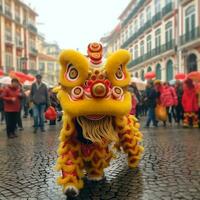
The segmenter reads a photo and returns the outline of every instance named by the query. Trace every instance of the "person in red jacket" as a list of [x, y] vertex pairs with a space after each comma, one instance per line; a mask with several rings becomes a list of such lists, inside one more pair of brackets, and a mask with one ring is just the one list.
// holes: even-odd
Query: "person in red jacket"
[[8, 138], [12, 138], [17, 136], [15, 133], [16, 126], [18, 117], [18, 112], [20, 112], [20, 99], [22, 95], [20, 92], [19, 85], [19, 81], [16, 79], [12, 79], [11, 81], [11, 85], [6, 88], [5, 89], [3, 95], [4, 104], [4, 108], [6, 120], [6, 126], [7, 134]]
[[183, 90], [182, 103], [184, 111], [184, 117], [183, 126], [185, 127], [189, 127], [190, 123], [189, 123], [191, 118], [192, 120], [192, 124], [194, 128], [197, 128], [198, 126], [198, 114], [197, 116], [198, 108], [198, 104], [197, 93], [196, 93], [194, 85], [192, 80], [188, 79], [184, 82]]
[[171, 123], [172, 125], [172, 115], [176, 122], [175, 106], [177, 105], [178, 101], [176, 92], [174, 87], [170, 86], [168, 82], [166, 82], [165, 84], [164, 82], [162, 89], [160, 97], [161, 103], [164, 107], [166, 107], [167, 112], [170, 125]]

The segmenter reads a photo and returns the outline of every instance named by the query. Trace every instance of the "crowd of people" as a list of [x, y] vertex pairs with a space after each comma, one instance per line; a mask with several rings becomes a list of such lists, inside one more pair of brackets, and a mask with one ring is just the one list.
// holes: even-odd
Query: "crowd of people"
[[[59, 102], [56, 97], [51, 88], [48, 89], [46, 85], [42, 81], [42, 75], [36, 75], [36, 81], [32, 84], [31, 89], [25, 90], [18, 80], [18, 79], [14, 78], [11, 80], [11, 84], [6, 86], [0, 86], [0, 100], [1, 124], [4, 120], [6, 123], [6, 130], [8, 138], [12, 138], [17, 137], [16, 130], [23, 131], [22, 116], [21, 117], [23, 111], [23, 118], [27, 118], [29, 114], [33, 119], [34, 122], [33, 127], [34, 133], [38, 133], [37, 132], [40, 127], [41, 132], [45, 132], [44, 123], [45, 125], [44, 112], [49, 106], [53, 106], [57, 110], [61, 110]], [[54, 120], [50, 120], [49, 125], [56, 125], [56, 119]], [[62, 119], [59, 117], [58, 122]]]
[[[159, 80], [151, 81], [153, 80], [148, 81], [145, 91], [139, 91], [135, 83], [132, 83], [129, 88], [132, 95], [132, 108], [130, 113], [134, 115], [139, 119], [143, 116], [146, 116], [146, 122], [145, 127], [149, 128], [152, 121], [153, 127], [157, 127], [161, 120], [164, 127], [168, 125], [172, 125], [174, 123], [181, 124], [185, 127], [200, 127], [200, 93], [196, 89], [192, 80], [188, 79], [184, 82], [178, 81], [173, 85], [171, 85], [167, 82], [163, 83]], [[0, 119], [1, 123], [5, 120], [6, 124], [6, 129], [8, 138], [12, 138], [17, 137], [16, 130], [23, 131], [23, 126], [21, 116], [23, 111], [23, 117], [27, 118], [29, 114], [33, 119], [34, 133], [37, 133], [39, 128], [43, 133], [45, 130], [44, 125], [45, 123], [44, 114], [48, 107], [51, 106], [60, 113], [62, 109], [56, 95], [52, 92], [52, 88], [48, 88], [42, 81], [42, 75], [36, 75], [36, 81], [34, 82], [29, 90], [24, 90], [18, 79], [12, 78], [11, 84], [0, 88], [0, 109], [1, 115]], [[55, 125], [57, 120], [61, 121], [61, 114], [58, 119], [50, 120], [48, 125]]]
[[[145, 126], [146, 128], [150, 127], [151, 121], [153, 125], [156, 128], [161, 120], [164, 126], [170, 125], [170, 126], [174, 123], [181, 124], [185, 127], [200, 127], [200, 94], [197, 90], [193, 81], [188, 79], [183, 82], [177, 80], [175, 84], [171, 85], [167, 82], [163, 83], [159, 80], [152, 81], [152, 80], [148, 81], [145, 91], [142, 92], [137, 90], [136, 84], [134, 83], [130, 86], [130, 90], [133, 94], [132, 99], [132, 114], [135, 114], [138, 118], [142, 115], [146, 115], [147, 112], [147, 118]], [[159, 117], [161, 113], [162, 117]]]

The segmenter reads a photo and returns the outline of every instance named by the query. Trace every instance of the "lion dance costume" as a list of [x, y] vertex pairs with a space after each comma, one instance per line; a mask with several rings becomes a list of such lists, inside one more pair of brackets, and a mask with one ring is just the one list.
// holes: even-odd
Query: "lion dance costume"
[[131, 107], [131, 95], [127, 90], [130, 80], [130, 76], [125, 66], [129, 62], [130, 54], [125, 50], [119, 50], [108, 57], [107, 62], [103, 61], [102, 54], [102, 48], [101, 44], [95, 43], [91, 43], [88, 47], [88, 56], [84, 56], [80, 52], [73, 50], [65, 50], [60, 53], [59, 61], [61, 66], [60, 77], [60, 87], [58, 91], [58, 98], [64, 111], [63, 118], [63, 126], [59, 138], [60, 142], [58, 152], [59, 156], [56, 164], [57, 170], [62, 170], [62, 176], [58, 178], [58, 184], [62, 185], [64, 193], [68, 196], [77, 196], [83, 185], [82, 177], [87, 176], [88, 179], [96, 181], [101, 180], [104, 176], [104, 169], [108, 166], [110, 161], [114, 156], [111, 146], [117, 147], [119, 150], [121, 147], [128, 156], [128, 165], [133, 168], [137, 166], [144, 148], [139, 145], [143, 135], [139, 131], [139, 124], [136, 118], [129, 114]]
[[190, 123], [190, 119], [192, 121], [192, 125], [194, 128], [198, 128], [198, 113], [197, 115], [198, 109], [198, 102], [197, 93], [196, 93], [194, 85], [192, 80], [188, 79], [184, 82], [183, 94], [182, 101], [182, 103], [184, 111], [184, 115], [183, 126], [185, 127], [189, 127]]

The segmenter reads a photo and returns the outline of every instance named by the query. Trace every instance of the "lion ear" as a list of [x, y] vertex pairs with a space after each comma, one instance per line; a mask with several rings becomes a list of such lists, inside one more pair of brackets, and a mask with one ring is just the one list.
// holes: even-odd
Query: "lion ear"
[[88, 75], [89, 64], [87, 58], [79, 52], [74, 50], [63, 50], [60, 54], [59, 58], [59, 62], [61, 67], [60, 72], [59, 83], [60, 81], [61, 85], [68, 87], [72, 87], [83, 84], [85, 81]]
[[131, 57], [130, 53], [127, 50], [121, 49], [109, 56], [105, 65], [105, 70], [109, 79], [112, 83], [114, 85], [123, 87], [129, 85], [131, 78], [126, 66], [129, 61]]

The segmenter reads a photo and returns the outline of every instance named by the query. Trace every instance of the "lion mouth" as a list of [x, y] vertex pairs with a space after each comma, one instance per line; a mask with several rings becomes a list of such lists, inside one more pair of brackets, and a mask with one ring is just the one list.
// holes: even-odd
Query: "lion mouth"
[[88, 117], [79, 117], [78, 116], [77, 121], [82, 130], [82, 134], [84, 138], [92, 142], [93, 143], [101, 143], [104, 141], [117, 141], [118, 139], [116, 132], [113, 125], [113, 119], [111, 116], [97, 115], [91, 115]]
[[86, 119], [93, 120], [100, 120], [104, 118], [106, 116], [104, 115], [89, 115], [84, 117], [88, 118]]

